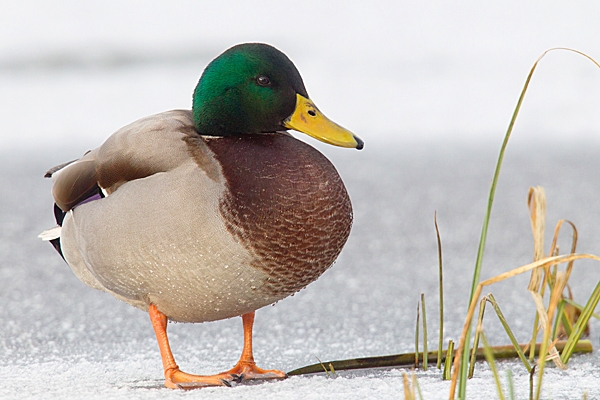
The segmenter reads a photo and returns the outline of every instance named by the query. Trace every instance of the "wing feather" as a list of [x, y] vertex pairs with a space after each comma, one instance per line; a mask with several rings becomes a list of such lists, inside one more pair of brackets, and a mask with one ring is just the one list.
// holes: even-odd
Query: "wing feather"
[[188, 145], [186, 138], [197, 135], [194, 128], [191, 112], [186, 110], [174, 110], [144, 118], [122, 128], [109, 137], [100, 147], [87, 153], [80, 159], [51, 169], [47, 174], [52, 176], [53, 182], [52, 193], [56, 203], [63, 211], [68, 211], [87, 198], [98, 193], [98, 188], [104, 189], [109, 195], [126, 182], [147, 177], [156, 173], [169, 171], [190, 160]]

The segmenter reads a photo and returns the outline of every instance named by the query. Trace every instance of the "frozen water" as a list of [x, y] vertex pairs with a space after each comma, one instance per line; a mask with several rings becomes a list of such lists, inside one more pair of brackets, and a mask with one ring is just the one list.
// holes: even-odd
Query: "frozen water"
[[[437, 346], [437, 255], [432, 213], [437, 212], [444, 248], [446, 303], [446, 339], [457, 339], [462, 326], [488, 189], [502, 135], [530, 65], [545, 48], [562, 45], [575, 47], [597, 57], [597, 5], [551, 2], [543, 8], [514, 1], [491, 6], [477, 2], [373, 2], [350, 5], [345, 2], [303, 2], [302, 7], [271, 1], [209, 5], [183, 1], [149, 4], [145, 2], [102, 2], [102, 6], [64, 0], [48, 3], [37, 0], [3, 4], [0, 16], [0, 188], [0, 398], [288, 398], [401, 398], [403, 370], [360, 371], [327, 376], [301, 376], [278, 382], [186, 392], [163, 389], [161, 362], [147, 315], [81, 284], [50, 246], [35, 237], [53, 224], [48, 181], [41, 178], [47, 168], [76, 157], [101, 143], [111, 132], [137, 118], [173, 108], [189, 108], [192, 89], [208, 59], [236, 42], [259, 40], [274, 44], [296, 61], [312, 97], [326, 114], [353, 130], [367, 142], [363, 152], [332, 148], [307, 139], [334, 161], [348, 187], [355, 209], [355, 226], [344, 252], [332, 270], [299, 294], [256, 312], [255, 355], [259, 365], [288, 371], [313, 362], [413, 351], [415, 308], [421, 292], [427, 295], [430, 349]], [[559, 218], [569, 219], [579, 227], [579, 251], [599, 254], [600, 212], [596, 206], [600, 176], [598, 145], [600, 74], [591, 64], [571, 55], [555, 53], [541, 64], [510, 143], [497, 194], [484, 263], [483, 279], [530, 261], [533, 252], [526, 203], [528, 186], [544, 185], [548, 199], [548, 231]], [[186, 371], [211, 374], [231, 367], [239, 355], [242, 339], [240, 319], [196, 325], [170, 324], [169, 332], [177, 362]], [[566, 372], [548, 367], [543, 398], [600, 398], [600, 359], [596, 350], [590, 355], [573, 357]], [[525, 289], [529, 278], [519, 277], [491, 288], [520, 341], [529, 338], [534, 306]], [[584, 301], [598, 281], [598, 265], [590, 262], [576, 262], [572, 288], [577, 301]], [[488, 368], [481, 363], [468, 387], [469, 398], [495, 398], [495, 387]], [[425, 399], [446, 398], [448, 387], [435, 370], [418, 374]], [[517, 398], [527, 398], [527, 376], [516, 362], [502, 362], [500, 371], [514, 370]], [[508, 343], [494, 316], [486, 320], [486, 331], [493, 345]], [[599, 323], [593, 320], [591, 343], [599, 347]], [[568, 248], [569, 233], [565, 230], [562, 248]], [[270, 24], [275, 16], [282, 19], [275, 28]]]
[[[484, 146], [475, 148], [464, 143], [451, 147], [432, 144], [390, 150], [373, 146], [361, 153], [323, 147], [343, 175], [353, 200], [357, 218], [350, 240], [336, 265], [315, 283], [294, 296], [257, 312], [255, 335], [255, 357], [262, 366], [287, 370], [327, 360], [399, 353], [413, 350], [415, 309], [421, 291], [427, 295], [430, 349], [437, 345], [437, 264], [432, 212], [437, 210], [444, 249], [446, 301], [446, 338], [458, 338], [463, 321], [481, 220], [496, 149]], [[59, 398], [115, 398], [181, 396], [162, 387], [162, 367], [149, 319], [144, 313], [80, 283], [50, 246], [35, 235], [52, 224], [49, 183], [41, 178], [46, 167], [75, 154], [76, 150], [60, 149], [61, 155], [19, 152], [3, 153], [1, 187], [7, 188], [0, 208], [2, 225], [0, 315], [0, 398], [54, 397]], [[599, 212], [589, 204], [596, 192], [600, 165], [592, 149], [578, 145], [562, 156], [552, 149], [539, 154], [526, 147], [509, 150], [498, 193], [483, 274], [485, 278], [528, 262], [532, 252], [525, 198], [529, 184], [545, 185], [548, 197], [548, 222], [564, 217], [578, 224], [581, 252], [594, 252], [597, 248]], [[397, 398], [402, 391], [402, 371], [401, 370], [340, 373], [334, 380], [323, 376], [293, 377], [286, 381], [227, 388], [210, 388], [189, 396], [216, 398], [365, 398]], [[180, 367], [198, 373], [209, 373], [227, 369], [236, 361], [242, 345], [241, 320], [236, 319], [202, 324], [169, 324], [169, 334]], [[598, 393], [599, 360], [597, 351], [590, 355], [573, 357], [566, 372], [549, 368], [544, 390], [552, 398], [581, 398], [583, 392]], [[528, 278], [520, 277], [491, 288], [521, 342], [528, 339], [534, 305], [525, 290]], [[572, 286], [577, 301], [583, 301], [598, 280], [598, 266], [588, 262], [577, 263]], [[426, 399], [446, 397], [448, 387], [437, 372], [419, 373], [421, 388]], [[476, 377], [468, 385], [474, 399], [496, 395], [489, 369], [480, 364]], [[499, 370], [513, 369], [519, 399], [527, 395], [527, 378], [519, 364], [503, 362]], [[485, 329], [494, 345], [509, 343], [495, 317], [489, 317]], [[598, 321], [592, 322], [592, 343], [598, 348]]]

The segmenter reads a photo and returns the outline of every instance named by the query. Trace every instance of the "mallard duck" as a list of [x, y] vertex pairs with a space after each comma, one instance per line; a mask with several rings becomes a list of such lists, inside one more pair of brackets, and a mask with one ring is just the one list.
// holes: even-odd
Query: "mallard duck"
[[[356, 135], [327, 119], [309, 98], [300, 74], [288, 57], [270, 45], [254, 43], [237, 45], [225, 51], [206, 67], [194, 91], [192, 110], [174, 110], [140, 119], [118, 130], [101, 145], [79, 159], [51, 169], [45, 176], [52, 178], [57, 226], [41, 235], [43, 239], [50, 240], [81, 281], [149, 313], [161, 353], [166, 387], [179, 388], [225, 385], [249, 379], [285, 378], [285, 372], [257, 368], [252, 355], [252, 332], [255, 310], [280, 300], [308, 286], [335, 262], [349, 235], [353, 218], [350, 200], [342, 180], [331, 162], [313, 147], [292, 137], [286, 130], [297, 130], [332, 145], [360, 149], [364, 144]], [[168, 320], [195, 323], [229, 318], [242, 316], [245, 343], [239, 361], [232, 370], [209, 376], [187, 374], [179, 369], [172, 354], [167, 335]]]

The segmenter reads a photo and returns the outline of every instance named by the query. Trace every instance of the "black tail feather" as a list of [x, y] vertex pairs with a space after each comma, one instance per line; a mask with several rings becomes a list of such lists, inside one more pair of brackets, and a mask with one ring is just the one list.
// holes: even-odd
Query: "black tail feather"
[[[54, 213], [55, 219], [57, 224], [62, 227], [62, 224], [66, 214], [63, 210], [58, 207], [55, 202], [54, 207]], [[60, 237], [50, 240], [50, 242], [63, 259], [63, 260], [67, 261], [66, 260], [62, 252], [61, 244], [60, 241]]]

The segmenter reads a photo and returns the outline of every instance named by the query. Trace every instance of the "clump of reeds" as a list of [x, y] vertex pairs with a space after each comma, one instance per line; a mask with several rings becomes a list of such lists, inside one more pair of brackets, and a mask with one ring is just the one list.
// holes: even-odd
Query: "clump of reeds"
[[[493, 307], [516, 352], [526, 369], [532, 376], [537, 371], [538, 379], [535, 392], [535, 399], [539, 398], [546, 359], [550, 359], [560, 368], [565, 368], [566, 363], [573, 353], [574, 344], [578, 343], [587, 326], [591, 313], [600, 298], [600, 292], [594, 291], [576, 322], [577, 330], [571, 329], [571, 333], [566, 341], [559, 342], [557, 326], [563, 325], [562, 321], [569, 322], [570, 316], [566, 314], [564, 292], [573, 267], [573, 261], [582, 258], [590, 258], [600, 261], [600, 257], [587, 254], [575, 254], [577, 235], [575, 226], [569, 222], [574, 231], [571, 253], [562, 256], [558, 255], [556, 245], [561, 227], [565, 221], [559, 221], [556, 227], [549, 257], [543, 254], [543, 240], [545, 221], [545, 196], [542, 187], [530, 188], [528, 202], [531, 212], [531, 220], [534, 237], [534, 262], [491, 278], [478, 284], [467, 315], [467, 319], [460, 339], [450, 395], [453, 395], [452, 390], [455, 386], [458, 375], [457, 363], [462, 361], [466, 365], [466, 360], [460, 360], [466, 341], [466, 333], [473, 317], [477, 303], [479, 302], [479, 315], [477, 328], [474, 340], [474, 349], [478, 345], [480, 336], [483, 330], [483, 320], [485, 304], [489, 302]], [[498, 304], [491, 293], [479, 300], [483, 287], [487, 286], [529, 271], [532, 271], [528, 288], [536, 306], [536, 311], [531, 342], [526, 345], [519, 345]], [[472, 377], [474, 365], [474, 352], [472, 352], [468, 376]], [[561, 263], [567, 263], [566, 271], [560, 272], [556, 267]], [[544, 338], [538, 343], [538, 332], [541, 327]], [[539, 357], [536, 364], [532, 364], [537, 353]], [[524, 348], [529, 348], [529, 359], [526, 355]], [[529, 389], [533, 399], [533, 385]], [[543, 298], [548, 297], [547, 306]], [[550, 293], [545, 297], [547, 287]]]
[[[600, 257], [590, 254], [576, 254], [577, 232], [575, 225], [569, 221], [561, 220], [557, 223], [549, 253], [544, 255], [544, 241], [546, 198], [542, 187], [531, 188], [528, 194], [528, 204], [534, 241], [534, 258], [533, 262], [483, 281], [479, 280], [493, 202], [506, 147], [534, 72], [541, 59], [549, 52], [555, 50], [572, 51], [587, 58], [600, 68], [599, 64], [586, 54], [570, 49], [556, 48], [544, 52], [533, 65], [526, 80], [509, 124], [499, 155], [492, 181], [479, 244], [466, 320], [458, 344], [458, 348], [454, 352], [454, 342], [450, 339], [446, 352], [443, 352], [443, 273], [441, 240], [436, 218], [434, 218], [438, 247], [439, 269], [439, 304], [440, 328], [437, 352], [427, 352], [427, 325], [424, 293], [417, 307], [417, 319], [415, 333], [415, 353], [332, 361], [311, 365], [291, 371], [287, 375], [295, 375], [326, 372], [328, 376], [338, 370], [407, 366], [418, 368], [422, 359], [423, 370], [427, 370], [428, 362], [435, 362], [438, 369], [443, 368], [442, 379], [451, 379], [449, 398], [454, 400], [457, 386], [459, 399], [465, 399], [467, 378], [472, 376], [476, 360], [486, 359], [494, 376], [499, 398], [505, 398], [495, 360], [505, 358], [519, 358], [530, 375], [529, 399], [540, 399], [545, 363], [550, 359], [558, 368], [565, 368], [572, 354], [592, 351], [591, 342], [580, 339], [588, 333], [588, 321], [593, 316], [599, 319], [593, 312], [600, 299], [600, 280], [584, 306], [579, 305], [573, 301], [568, 284], [575, 260], [585, 258], [600, 261]], [[531, 339], [527, 344], [519, 344], [492, 293], [481, 298], [482, 288], [527, 272], [532, 272], [528, 288], [536, 307]], [[486, 339], [483, 326], [486, 303], [490, 303], [506, 332], [511, 345], [490, 347]], [[558, 251], [557, 242], [561, 228], [565, 222], [572, 228], [573, 238], [570, 253], [561, 256]], [[422, 399], [416, 376], [413, 371], [411, 379], [404, 373], [404, 399], [415, 399], [415, 388]], [[470, 352], [471, 324], [478, 303], [479, 305], [478, 321], [473, 347]], [[514, 399], [512, 374], [509, 369], [507, 373], [508, 398]], [[419, 339], [420, 325], [423, 333], [423, 352], [419, 352]], [[567, 263], [564, 271], [559, 271], [558, 266]], [[568, 297], [563, 296], [566, 288], [569, 292]], [[482, 348], [478, 347], [480, 339], [484, 343]], [[537, 384], [534, 384], [534, 376], [537, 372]], [[543, 339], [538, 340], [540, 329]]]
[[[556, 50], [562, 50], [574, 52], [587, 58], [600, 68], [600, 64], [586, 54], [572, 49], [562, 48], [554, 48], [546, 51], [536, 60], [529, 73], [510, 121], [499, 155], [491, 185], [486, 212], [483, 223], [471, 290], [469, 310], [463, 330], [454, 364], [454, 368], [449, 398], [454, 399], [456, 386], [458, 382], [458, 394], [461, 399], [466, 398], [466, 386], [468, 371], [468, 365], [467, 361], [469, 349], [465, 344], [471, 336], [471, 322], [475, 307], [483, 287], [491, 284], [531, 270], [532, 276], [528, 290], [532, 293], [537, 311], [537, 316], [531, 343], [535, 343], [537, 335], [537, 317], [542, 322], [541, 327], [544, 333], [541, 349], [540, 366], [538, 370], [538, 383], [535, 398], [539, 398], [546, 355], [548, 348], [557, 366], [566, 361], [570, 358], [574, 344], [578, 342], [589, 319], [587, 314], [591, 315], [600, 297], [600, 287], [596, 288], [582, 312], [576, 324], [578, 330], [570, 336], [565, 349], [559, 360], [557, 356], [557, 349], [548, 342], [550, 335], [549, 324], [563, 295], [563, 291], [571, 271], [573, 261], [580, 258], [591, 258], [600, 260], [597, 256], [584, 254], [580, 255], [574, 254], [574, 247], [571, 254], [561, 256], [555, 255], [553, 248], [548, 257], [543, 258], [543, 238], [541, 247], [538, 239], [535, 252], [537, 259], [532, 263], [480, 283], [480, 274], [490, 217], [497, 184], [506, 148], [526, 93], [537, 65], [548, 52]], [[564, 274], [556, 275], [555, 279], [560, 280], [557, 286], [551, 287], [552, 293], [546, 310], [542, 300], [547, 282], [551, 282], [552, 278], [547, 271], [552, 267], [565, 262], [569, 263], [567, 270]], [[539, 238], [539, 232], [543, 230], [543, 222], [537, 218], [542, 218], [538, 211], [542, 206], [539, 199], [533, 198], [534, 203], [532, 213], [532, 227], [535, 237]], [[562, 222], [559, 222], [555, 235], [556, 239]], [[543, 286], [541, 282], [542, 275], [545, 280]], [[530, 355], [533, 361], [533, 349]], [[532, 195], [530, 191], [530, 201]]]

